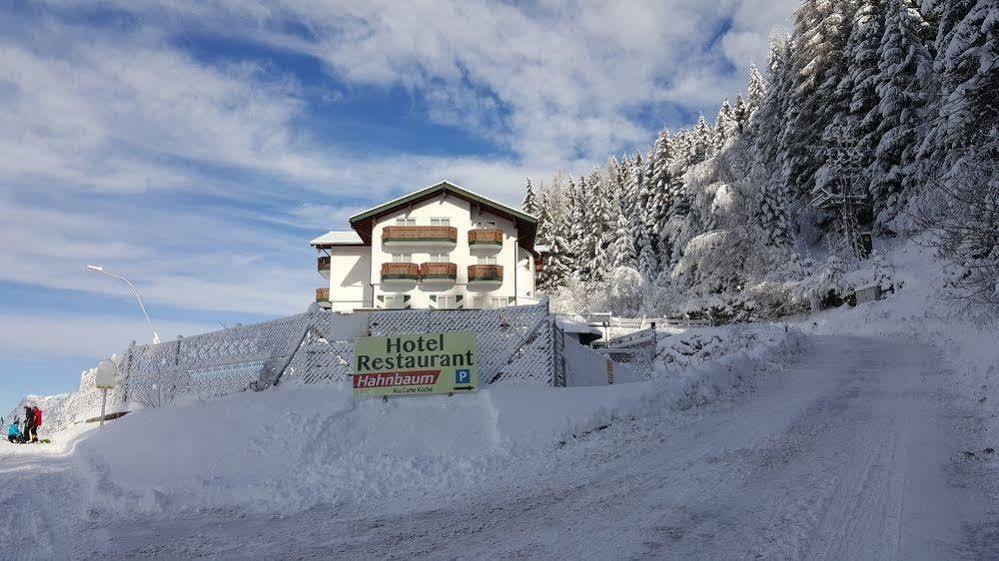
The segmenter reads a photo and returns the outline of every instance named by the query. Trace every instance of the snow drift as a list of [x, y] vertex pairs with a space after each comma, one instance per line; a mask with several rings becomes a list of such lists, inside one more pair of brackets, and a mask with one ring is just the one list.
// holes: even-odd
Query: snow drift
[[217, 401], [186, 403], [164, 409], [139, 411], [100, 430], [82, 435], [74, 450], [77, 470], [85, 482], [87, 506], [97, 512], [149, 514], [234, 508], [257, 512], [298, 512], [320, 504], [344, 509], [429, 495], [444, 496], [511, 482], [525, 471], [511, 469], [525, 462], [542, 462], [559, 444], [619, 419], [666, 414], [743, 392], [755, 374], [766, 370], [772, 354], [796, 352], [801, 338], [793, 331], [781, 338], [700, 366], [679, 376], [663, 377], [653, 381], [600, 387], [556, 388], [508, 385], [454, 398], [443, 396], [389, 400], [354, 400], [347, 385], [279, 389], [234, 395]]

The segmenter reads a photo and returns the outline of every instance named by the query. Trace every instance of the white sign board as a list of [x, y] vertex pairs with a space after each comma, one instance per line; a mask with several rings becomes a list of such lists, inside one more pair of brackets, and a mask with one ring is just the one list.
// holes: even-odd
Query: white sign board
[[116, 371], [116, 365], [110, 359], [106, 359], [101, 362], [97, 368], [95, 376], [95, 384], [98, 389], [109, 389], [115, 387]]

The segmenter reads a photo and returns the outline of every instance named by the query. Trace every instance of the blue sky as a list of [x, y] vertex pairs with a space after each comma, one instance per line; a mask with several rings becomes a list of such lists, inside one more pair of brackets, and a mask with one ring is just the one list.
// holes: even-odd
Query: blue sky
[[110, 0], [84, 4], [55, 0], [11, 3], [0, 15], [0, 230], [4, 260], [0, 272], [0, 409], [7, 410], [22, 394], [67, 391], [76, 387], [80, 371], [134, 341], [148, 342], [149, 332], [126, 286], [84, 270], [90, 262], [127, 274], [140, 289], [163, 338], [301, 312], [321, 282], [307, 241], [376, 202], [446, 178], [509, 203], [518, 203], [525, 176], [541, 182], [559, 171], [575, 175], [605, 162], [610, 155], [647, 148], [659, 128], [687, 126], [702, 112], [712, 118], [722, 97], [742, 89], [749, 63], [764, 65], [769, 33], [786, 30], [797, 0], [655, 0], [620, 3], [550, 0], [524, 3], [477, 0], [401, 3], [378, 0], [330, 2], [251, 1], [239, 2]]

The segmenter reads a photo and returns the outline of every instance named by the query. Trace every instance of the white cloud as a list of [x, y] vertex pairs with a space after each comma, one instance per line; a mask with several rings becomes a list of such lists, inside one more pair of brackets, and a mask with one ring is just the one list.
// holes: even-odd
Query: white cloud
[[[635, 110], [667, 102], [712, 112], [719, 99], [742, 86], [745, 65], [766, 55], [766, 37], [774, 26], [784, 26], [797, 0], [657, 0], [622, 2], [545, 0], [524, 6], [481, 0], [391, 2], [387, 0], [299, 1], [140, 2], [105, 0], [102, 4], [135, 13], [135, 28], [60, 21], [58, 14], [21, 21], [0, 19], [0, 189], [0, 235], [4, 250], [0, 280], [130, 297], [120, 286], [83, 270], [92, 261], [129, 273], [152, 305], [279, 315], [301, 311], [322, 281], [306, 241], [326, 228], [343, 228], [350, 213], [388, 196], [448, 179], [516, 205], [526, 176], [542, 181], [560, 170], [578, 174], [605, 162], [610, 153], [649, 144], [663, 122], [643, 122]], [[316, 141], [304, 125], [308, 100], [291, 69], [253, 63], [213, 64], [197, 59], [174, 42], [178, 31], [194, 31], [302, 54], [316, 59], [345, 86], [322, 98], [337, 104], [351, 95], [351, 87], [406, 88], [425, 104], [426, 117], [495, 143], [512, 156], [429, 156], [418, 152], [359, 155], [335, 129]], [[75, 336], [44, 318], [7, 318], [0, 333], [18, 342], [48, 333]], [[136, 331], [102, 319], [85, 325], [73, 351], [105, 348], [88, 337], [106, 337], [118, 349], [126, 332]], [[233, 204], [192, 208], [184, 201], [193, 193]], [[712, 52], [701, 52], [705, 42], [729, 18], [731, 26]], [[60, 14], [72, 11], [76, 3], [53, 1]], [[740, 69], [734, 76], [725, 61]]]

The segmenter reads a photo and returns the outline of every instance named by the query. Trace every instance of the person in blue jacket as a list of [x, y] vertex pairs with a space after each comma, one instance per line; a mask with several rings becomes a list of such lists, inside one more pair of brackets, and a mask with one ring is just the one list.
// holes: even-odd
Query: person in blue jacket
[[16, 443], [23, 444], [25, 440], [19, 427], [19, 419], [15, 418], [14, 422], [11, 423], [8, 430], [8, 441], [12, 443]]

